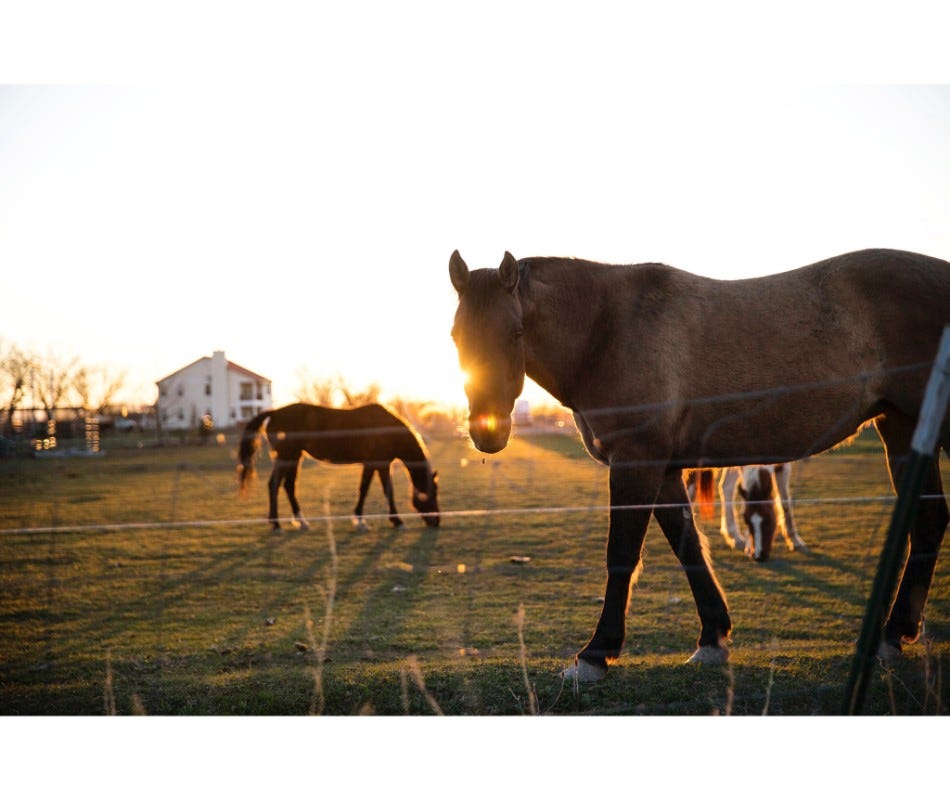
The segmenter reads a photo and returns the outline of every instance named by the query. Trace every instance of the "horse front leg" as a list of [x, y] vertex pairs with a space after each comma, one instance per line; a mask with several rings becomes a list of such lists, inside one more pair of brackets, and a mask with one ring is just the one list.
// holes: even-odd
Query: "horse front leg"
[[696, 650], [688, 661], [696, 663], [725, 663], [728, 659], [727, 644], [731, 630], [731, 622], [723, 591], [714, 573], [706, 539], [696, 527], [682, 475], [678, 470], [665, 474], [656, 501], [654, 515], [686, 574], [701, 622], [701, 630]]
[[773, 472], [774, 482], [779, 494], [783, 518], [782, 529], [788, 548], [794, 550], [808, 551], [808, 547], [798, 533], [793, 514], [790, 489], [791, 463], [776, 465]]
[[364, 463], [360, 482], [358, 498], [354, 511], [354, 517], [353, 524], [359, 532], [365, 532], [369, 530], [368, 526], [363, 518], [363, 512], [365, 499], [375, 471], [375, 468]]
[[745, 550], [746, 539], [740, 532], [735, 511], [737, 490], [741, 474], [740, 468], [729, 467], [721, 470], [718, 488], [721, 509], [720, 534], [731, 549]]
[[388, 504], [389, 512], [389, 519], [394, 528], [399, 529], [404, 527], [404, 523], [398, 515], [394, 500], [393, 487], [391, 474], [392, 462], [389, 462], [386, 466], [378, 468], [378, 472]]
[[633, 467], [625, 464], [610, 467], [609, 487], [610, 491], [610, 504], [607, 552], [607, 580], [601, 616], [591, 639], [578, 654], [573, 665], [561, 673], [563, 678], [583, 683], [593, 683], [606, 677], [609, 662], [619, 657], [625, 636], [625, 619], [630, 596], [630, 588], [640, 569], [642, 549], [660, 474], [656, 468]]

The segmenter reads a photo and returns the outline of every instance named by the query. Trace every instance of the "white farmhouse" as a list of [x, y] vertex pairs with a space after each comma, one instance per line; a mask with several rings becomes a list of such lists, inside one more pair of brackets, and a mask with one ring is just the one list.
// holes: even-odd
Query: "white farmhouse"
[[272, 407], [272, 389], [270, 380], [226, 359], [224, 351], [215, 351], [211, 357], [203, 357], [158, 381], [158, 393], [157, 412], [162, 428], [166, 430], [196, 430], [203, 416], [209, 416], [216, 429], [230, 428], [239, 425], [264, 410]]

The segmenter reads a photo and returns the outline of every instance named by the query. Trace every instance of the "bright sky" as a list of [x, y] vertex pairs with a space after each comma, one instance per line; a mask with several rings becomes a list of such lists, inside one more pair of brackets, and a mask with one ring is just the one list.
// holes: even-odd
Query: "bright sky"
[[[128, 373], [125, 399], [153, 402], [154, 381], [204, 355], [222, 348], [230, 359], [273, 380], [278, 405], [292, 400], [303, 368], [313, 376], [343, 375], [356, 389], [376, 381], [385, 395], [465, 403], [454, 347], [448, 334], [455, 305], [446, 265], [457, 247], [471, 267], [496, 266], [506, 249], [515, 255], [569, 255], [617, 263], [658, 261], [721, 278], [778, 272], [856, 248], [900, 247], [950, 259], [950, 85], [828, 85], [808, 71], [798, 86], [779, 69], [777, 82], [762, 82], [752, 61], [745, 70], [754, 83], [735, 80], [742, 60], [729, 49], [730, 38], [699, 55], [717, 53], [738, 60], [723, 74], [650, 44], [649, 31], [633, 22], [624, 28], [597, 11], [585, 16], [512, 14], [505, 23], [414, 4], [340, 8], [305, 20], [300, 30], [279, 15], [261, 27], [249, 16], [235, 38], [235, 22], [199, 19], [226, 43], [220, 62], [197, 32], [166, 42], [174, 27], [164, 19], [148, 52], [169, 74], [137, 60], [135, 47], [126, 41], [100, 63], [93, 56], [111, 40], [69, 36], [66, 17], [48, 36], [60, 49], [87, 43], [77, 71], [69, 58], [50, 71], [37, 53], [32, 72], [7, 69], [7, 87], [0, 88], [0, 341], [107, 365]], [[279, 27], [301, 55], [291, 63], [271, 38]], [[835, 62], [831, 80], [855, 81], [848, 67]], [[799, 45], [783, 45], [778, 56], [801, 57]], [[752, 57], [767, 55], [768, 43], [754, 46]]]

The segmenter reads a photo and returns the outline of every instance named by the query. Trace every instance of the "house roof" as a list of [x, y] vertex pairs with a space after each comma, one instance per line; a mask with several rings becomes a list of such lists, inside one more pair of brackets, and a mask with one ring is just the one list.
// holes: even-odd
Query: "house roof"
[[226, 362], [228, 370], [233, 370], [241, 373], [249, 377], [262, 382], [270, 383], [271, 380], [233, 362], [228, 360]]
[[[255, 380], [267, 383], [271, 383], [270, 379], [265, 377], [229, 360], [225, 360], [227, 370], [238, 372]], [[203, 356], [175, 371], [156, 381], [156, 384], [160, 384], [174, 377], [196, 365], [202, 362], [211, 361], [211, 357], [207, 356]]]

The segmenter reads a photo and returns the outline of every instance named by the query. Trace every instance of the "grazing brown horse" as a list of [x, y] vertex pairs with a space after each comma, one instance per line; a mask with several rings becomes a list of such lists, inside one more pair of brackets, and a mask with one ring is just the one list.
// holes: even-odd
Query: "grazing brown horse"
[[309, 526], [301, 512], [295, 491], [300, 461], [305, 453], [316, 459], [336, 464], [363, 463], [363, 470], [354, 514], [357, 526], [364, 530], [363, 511], [364, 501], [374, 474], [378, 474], [389, 506], [389, 519], [394, 527], [403, 527], [394, 502], [391, 474], [392, 462], [398, 459], [407, 468], [412, 484], [412, 504], [430, 527], [439, 526], [440, 518], [437, 498], [439, 474], [432, 469], [425, 451], [418, 437], [408, 424], [383, 406], [374, 404], [348, 409], [331, 408], [303, 403], [296, 403], [259, 414], [247, 423], [242, 436], [239, 452], [240, 486], [245, 489], [254, 472], [254, 461], [262, 428], [266, 433], [274, 461], [269, 483], [269, 519], [274, 530], [280, 530], [277, 508], [278, 490], [283, 483], [297, 525], [305, 529]]
[[[499, 268], [470, 271], [456, 250], [448, 267], [459, 300], [452, 333], [467, 380], [470, 436], [478, 450], [494, 454], [506, 446], [511, 430], [510, 414], [526, 374], [572, 411], [588, 453], [609, 467], [610, 502], [605, 601], [595, 632], [563, 675], [581, 681], [601, 680], [622, 649], [631, 583], [638, 571], [647, 524], [652, 512], [685, 571], [702, 625], [693, 662], [726, 662], [732, 625], [725, 597], [713, 570], [706, 542], [693, 524], [682, 469], [790, 462], [833, 447], [872, 419], [885, 445], [890, 476], [897, 485], [909, 449], [927, 380], [944, 326], [950, 322], [950, 263], [924, 255], [892, 250], [868, 250], [842, 255], [792, 271], [754, 279], [724, 281], [702, 277], [657, 263], [617, 266], [564, 258], [515, 258], [506, 252]], [[910, 531], [910, 553], [883, 634], [883, 642], [895, 648], [916, 638], [948, 517], [936, 459], [926, 478], [918, 513]], [[950, 417], [943, 418], [937, 451], [950, 445]]]

